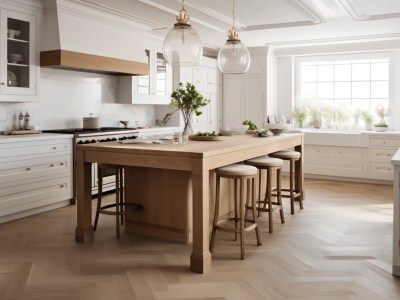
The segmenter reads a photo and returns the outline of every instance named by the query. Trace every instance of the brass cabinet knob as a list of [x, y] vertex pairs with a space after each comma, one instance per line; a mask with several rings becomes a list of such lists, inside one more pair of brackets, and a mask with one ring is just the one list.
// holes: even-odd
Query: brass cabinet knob
[[62, 184], [61, 183], [60, 188], [63, 188], [65, 186]]
[[54, 150], [58, 148], [54, 146], [52, 149], [54, 149]]
[[54, 164], [49, 165], [52, 167], [54, 167]]
[[27, 166], [26, 171], [30, 171], [31, 169], [32, 168], [28, 167]]
[[64, 164], [65, 163], [60, 163], [60, 166], [63, 166]]

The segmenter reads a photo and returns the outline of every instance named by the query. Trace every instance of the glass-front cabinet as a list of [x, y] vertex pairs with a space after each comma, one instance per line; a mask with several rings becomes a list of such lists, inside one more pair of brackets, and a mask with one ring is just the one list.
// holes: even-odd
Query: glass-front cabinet
[[[12, 95], [19, 96], [33, 96], [37, 95], [37, 79], [36, 38], [36, 17], [2, 9], [0, 15], [1, 20], [0, 35], [1, 42], [0, 51], [0, 101], [18, 101], [18, 98], [13, 98]], [[30, 99], [26, 97], [19, 101], [34, 101], [34, 98]]]
[[170, 104], [170, 97], [172, 90], [172, 69], [165, 61], [161, 50], [154, 49], [144, 49], [146, 57], [146, 62], [149, 66], [149, 70], [148, 75], [142, 76], [131, 76], [133, 77], [122, 76], [118, 78], [118, 102], [121, 103], [144, 104]]

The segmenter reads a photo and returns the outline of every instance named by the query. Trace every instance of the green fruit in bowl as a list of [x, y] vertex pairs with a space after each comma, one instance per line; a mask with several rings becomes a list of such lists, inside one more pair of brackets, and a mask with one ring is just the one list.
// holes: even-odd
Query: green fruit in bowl
[[253, 122], [249, 120], [245, 120], [244, 122], [243, 120], [243, 125], [245, 125], [249, 126], [248, 129], [249, 130], [256, 130], [258, 129], [257, 125], [253, 123]]
[[257, 130], [256, 133], [257, 136], [262, 137], [268, 137], [269, 135], [267, 131], [265, 130]]

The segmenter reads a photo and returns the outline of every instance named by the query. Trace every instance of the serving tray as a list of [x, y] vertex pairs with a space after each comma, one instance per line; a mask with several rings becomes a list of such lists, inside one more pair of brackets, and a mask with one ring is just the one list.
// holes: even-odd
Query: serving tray
[[223, 139], [219, 136], [202, 136], [193, 135], [189, 136], [190, 141], [191, 140], [202, 141], [219, 141]]

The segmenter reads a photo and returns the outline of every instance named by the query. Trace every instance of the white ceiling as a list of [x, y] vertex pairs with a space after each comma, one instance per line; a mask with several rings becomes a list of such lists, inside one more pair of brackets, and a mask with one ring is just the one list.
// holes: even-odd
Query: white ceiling
[[[236, 12], [237, 26], [240, 30], [239, 36], [247, 46], [259, 46], [269, 44], [280, 44], [311, 40], [327, 40], [331, 39], [387, 36], [400, 36], [400, 0], [236, 0]], [[186, 0], [185, 3], [187, 12], [191, 18], [192, 27], [197, 30], [204, 44], [211, 49], [218, 49], [226, 39], [226, 33], [232, 22], [232, 0]], [[151, 25], [153, 33], [164, 36], [173, 25], [175, 18], [181, 6], [181, 0], [81, 0], [81, 1], [125, 14], [135, 18], [147, 21]]]

